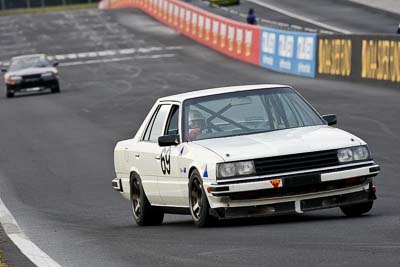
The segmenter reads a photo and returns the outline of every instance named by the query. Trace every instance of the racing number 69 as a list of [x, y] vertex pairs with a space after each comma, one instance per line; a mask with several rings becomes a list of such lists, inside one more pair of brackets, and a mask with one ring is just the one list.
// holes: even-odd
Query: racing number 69
[[170, 157], [171, 149], [169, 146], [168, 148], [164, 148], [161, 153], [161, 169], [164, 175], [167, 174], [169, 175], [170, 173]]

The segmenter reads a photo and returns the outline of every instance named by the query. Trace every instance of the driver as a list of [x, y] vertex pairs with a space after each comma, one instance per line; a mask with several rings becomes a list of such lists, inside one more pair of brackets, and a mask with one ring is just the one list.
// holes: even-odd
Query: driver
[[194, 110], [190, 110], [189, 113], [188, 117], [189, 135], [189, 139], [192, 140], [196, 140], [198, 135], [200, 135], [205, 128], [206, 130], [206, 121], [204, 116], [198, 111]]

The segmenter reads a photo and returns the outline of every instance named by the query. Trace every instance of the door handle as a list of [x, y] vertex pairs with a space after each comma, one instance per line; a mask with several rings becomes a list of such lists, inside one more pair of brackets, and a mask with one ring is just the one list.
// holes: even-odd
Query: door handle
[[161, 156], [155, 156], [156, 161], [157, 160], [160, 160], [161, 158]]
[[139, 154], [135, 154], [135, 156], [137, 159], [141, 157], [140, 156]]

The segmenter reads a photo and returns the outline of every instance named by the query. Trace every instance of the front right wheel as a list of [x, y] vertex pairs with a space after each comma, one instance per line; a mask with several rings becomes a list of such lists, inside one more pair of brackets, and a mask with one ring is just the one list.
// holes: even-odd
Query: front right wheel
[[215, 218], [210, 215], [210, 208], [207, 197], [205, 193], [200, 175], [197, 170], [194, 170], [190, 176], [189, 185], [189, 202], [191, 215], [194, 222], [196, 226], [201, 227], [205, 227], [210, 225]]
[[373, 201], [369, 201], [371, 202], [359, 203], [350, 205], [342, 206], [340, 208], [341, 210], [346, 216], [353, 217], [359, 216], [370, 211], [372, 209], [373, 205]]

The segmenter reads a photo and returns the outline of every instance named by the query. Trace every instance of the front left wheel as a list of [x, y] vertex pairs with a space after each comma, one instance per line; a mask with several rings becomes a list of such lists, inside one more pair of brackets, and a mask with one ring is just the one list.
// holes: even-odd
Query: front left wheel
[[7, 98], [10, 98], [14, 97], [14, 92], [11, 92], [7, 90], [6, 95]]
[[134, 219], [136, 223], [140, 226], [158, 225], [162, 224], [164, 216], [164, 212], [158, 207], [151, 206], [151, 205], [146, 196], [143, 188], [141, 180], [139, 176], [134, 174], [131, 179], [131, 206]]

